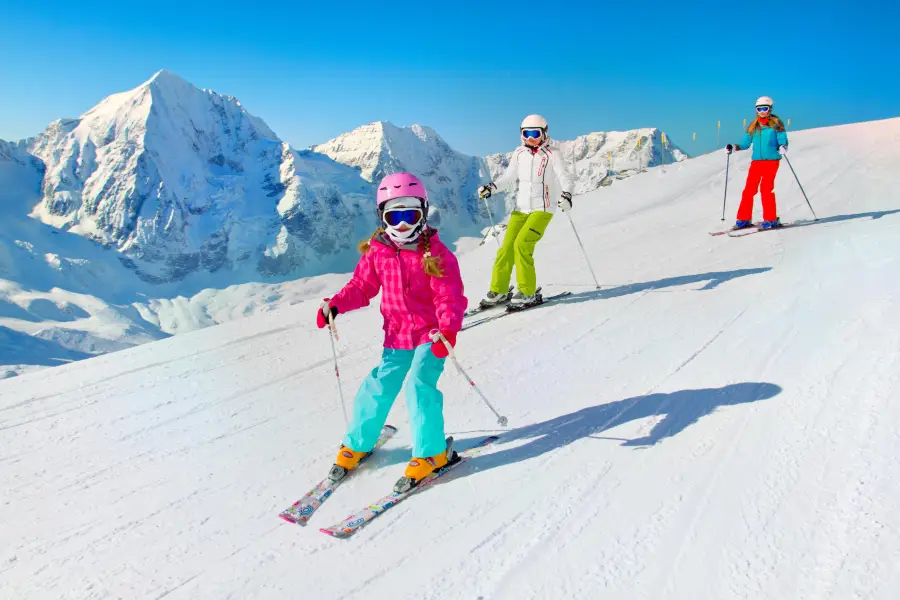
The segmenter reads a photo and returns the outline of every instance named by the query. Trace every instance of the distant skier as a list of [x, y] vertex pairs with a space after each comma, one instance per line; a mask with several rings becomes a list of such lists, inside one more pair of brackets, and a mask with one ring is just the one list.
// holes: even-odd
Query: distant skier
[[727, 144], [726, 150], [729, 154], [735, 150], [745, 150], [753, 146], [752, 161], [738, 211], [735, 229], [751, 227], [755, 192], [760, 191], [763, 208], [763, 220], [760, 228], [767, 229], [782, 227], [777, 211], [774, 190], [775, 177], [779, 167], [782, 156], [787, 150], [788, 140], [784, 125], [780, 119], [771, 112], [774, 103], [771, 97], [763, 96], [756, 101], [757, 115], [738, 144]]
[[359, 246], [362, 255], [349, 283], [320, 310], [317, 316], [317, 327], [325, 328], [329, 310], [333, 317], [366, 306], [381, 291], [381, 312], [384, 319], [385, 341], [381, 362], [362, 383], [354, 400], [353, 415], [330, 476], [334, 481], [342, 478], [374, 447], [394, 401], [401, 390], [406, 376], [410, 374], [405, 390], [413, 437], [413, 457], [395, 488], [398, 492], [412, 487], [433, 471], [446, 465], [452, 457], [452, 448], [446, 443], [444, 434], [443, 397], [437, 386], [448, 352], [442, 343], [431, 343], [430, 332], [437, 329], [454, 346], [467, 305], [457, 260], [427, 223], [429, 204], [425, 187], [417, 177], [407, 172], [385, 176], [377, 188], [377, 210], [383, 226]]
[[[548, 124], [541, 115], [529, 115], [521, 122], [520, 131], [522, 145], [514, 152], [506, 171], [498, 180], [478, 188], [480, 198], [489, 198], [495, 190], [507, 191], [515, 185], [515, 207], [511, 215], [502, 245], [496, 255], [490, 289], [480, 305], [486, 307], [508, 303], [518, 308], [537, 302], [536, 291], [537, 286], [533, 255], [536, 244], [543, 236], [558, 205], [565, 212], [572, 208], [573, 179], [567, 171], [560, 151], [548, 147]], [[518, 289], [510, 299], [509, 286], [514, 264]], [[551, 187], [560, 188], [558, 195], [551, 193]]]

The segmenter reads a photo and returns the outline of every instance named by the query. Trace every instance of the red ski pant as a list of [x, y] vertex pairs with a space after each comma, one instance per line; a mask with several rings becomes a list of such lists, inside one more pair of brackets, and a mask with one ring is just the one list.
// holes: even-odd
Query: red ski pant
[[751, 164], [746, 184], [742, 196], [737, 215], [737, 220], [752, 220], [754, 197], [758, 189], [761, 194], [763, 209], [763, 219], [767, 221], [775, 220], [777, 216], [776, 199], [774, 193], [775, 178], [780, 164], [780, 160], [753, 160]]

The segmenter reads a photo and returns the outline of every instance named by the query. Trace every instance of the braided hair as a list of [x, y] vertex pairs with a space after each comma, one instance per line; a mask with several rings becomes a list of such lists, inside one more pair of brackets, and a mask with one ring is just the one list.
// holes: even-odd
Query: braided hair
[[440, 266], [439, 259], [431, 254], [430, 240], [435, 231], [427, 226], [420, 237], [420, 248], [424, 251], [422, 260], [423, 268], [426, 274], [433, 277], [443, 277], [443, 271]]
[[363, 255], [367, 254], [371, 246], [371, 243], [376, 237], [385, 233], [385, 229], [382, 227], [378, 227], [369, 239], [364, 239], [360, 241], [357, 247], [358, 251]]

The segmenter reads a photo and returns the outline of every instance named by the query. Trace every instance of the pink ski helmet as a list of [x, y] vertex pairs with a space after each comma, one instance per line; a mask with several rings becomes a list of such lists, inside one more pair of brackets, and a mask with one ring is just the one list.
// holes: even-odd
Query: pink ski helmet
[[403, 172], [385, 176], [378, 186], [377, 193], [377, 205], [380, 210], [386, 202], [392, 199], [400, 197], [415, 197], [420, 199], [426, 207], [428, 202], [427, 193], [425, 187], [421, 180], [412, 174]]

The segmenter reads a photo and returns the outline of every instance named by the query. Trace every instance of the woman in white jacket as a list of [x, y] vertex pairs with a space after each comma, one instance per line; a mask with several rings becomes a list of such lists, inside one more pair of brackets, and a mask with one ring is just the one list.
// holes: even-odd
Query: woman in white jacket
[[[560, 151], [548, 147], [547, 121], [539, 115], [530, 115], [523, 120], [520, 128], [522, 145], [514, 152], [506, 171], [498, 180], [478, 189], [482, 198], [490, 197], [495, 190], [508, 191], [515, 186], [515, 207], [511, 215], [502, 246], [498, 251], [493, 268], [490, 290], [481, 302], [481, 306], [495, 306], [509, 301], [512, 306], [519, 307], [541, 301], [536, 295], [536, 278], [533, 255], [536, 244], [542, 238], [558, 205], [564, 212], [572, 208], [573, 179], [567, 171]], [[508, 292], [513, 266], [515, 264], [518, 292], [510, 299]]]

